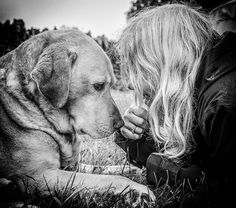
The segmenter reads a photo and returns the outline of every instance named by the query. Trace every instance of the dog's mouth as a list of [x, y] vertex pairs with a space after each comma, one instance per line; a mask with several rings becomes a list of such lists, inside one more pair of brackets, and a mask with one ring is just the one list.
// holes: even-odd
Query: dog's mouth
[[[100, 139], [105, 138], [103, 136], [91, 134], [90, 132], [86, 130], [81, 128], [82, 129], [75, 130], [75, 133], [78, 135], [86, 135], [92, 138], [93, 139]], [[73, 128], [75, 129], [74, 126]]]
[[87, 134], [86, 131], [85, 131], [82, 129], [80, 129], [79, 132], [80, 134], [85, 135]]
[[110, 136], [113, 132], [112, 132], [107, 129], [101, 128], [89, 129], [91, 130], [82, 127], [78, 128], [78, 127], [76, 128], [73, 124], [72, 126], [74, 133], [75, 134], [79, 136], [80, 134], [80, 136], [84, 136], [86, 135], [93, 139], [97, 139], [95, 140], [106, 138]]

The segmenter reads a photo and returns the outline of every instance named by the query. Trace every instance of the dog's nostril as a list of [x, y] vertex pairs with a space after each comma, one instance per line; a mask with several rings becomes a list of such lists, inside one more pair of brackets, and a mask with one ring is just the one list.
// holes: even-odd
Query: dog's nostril
[[114, 129], [118, 130], [119, 129], [124, 125], [124, 121], [121, 119], [117, 120], [114, 120], [114, 124], [113, 125]]

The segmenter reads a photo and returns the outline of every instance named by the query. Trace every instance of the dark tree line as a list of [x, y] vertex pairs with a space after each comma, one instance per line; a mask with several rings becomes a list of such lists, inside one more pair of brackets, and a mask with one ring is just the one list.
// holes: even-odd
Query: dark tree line
[[138, 12], [147, 7], [159, 6], [166, 2], [170, 2], [167, 0], [136, 0], [132, 2], [131, 3], [131, 7], [127, 13], [127, 19], [128, 19], [136, 15]]
[[33, 28], [29, 29], [27, 29], [26, 30], [24, 21], [21, 19], [14, 19], [12, 23], [11, 24], [10, 20], [7, 20], [3, 23], [0, 22], [0, 56], [1, 56], [16, 48], [17, 46], [30, 37], [43, 31], [47, 30], [45, 27], [45, 29], [41, 31], [38, 29]]

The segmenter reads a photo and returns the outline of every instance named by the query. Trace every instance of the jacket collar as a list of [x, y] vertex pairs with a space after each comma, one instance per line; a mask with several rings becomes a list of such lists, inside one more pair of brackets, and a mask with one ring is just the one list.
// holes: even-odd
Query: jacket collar
[[199, 96], [212, 84], [218, 79], [228, 73], [234, 70], [236, 70], [236, 33], [228, 32], [226, 33], [225, 33], [220, 37], [214, 40], [213, 46], [211, 48], [206, 54], [206, 56], [205, 56], [197, 78], [196, 85], [197, 90], [199, 90]]

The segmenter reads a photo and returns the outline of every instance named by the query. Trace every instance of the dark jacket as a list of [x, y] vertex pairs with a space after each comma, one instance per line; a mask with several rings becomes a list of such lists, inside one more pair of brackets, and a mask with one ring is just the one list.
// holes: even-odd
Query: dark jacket
[[[203, 62], [196, 81], [196, 119], [195, 117], [196, 125], [193, 131], [194, 140], [197, 142], [197, 149], [191, 156], [192, 163], [197, 164], [206, 174], [206, 176], [217, 181], [221, 181], [219, 186], [225, 186], [228, 190], [234, 187], [231, 185], [235, 183], [236, 174], [235, 169], [236, 137], [236, 33], [226, 33], [219, 39], [214, 41], [213, 45], [206, 55]], [[126, 140], [122, 142], [122, 136], [117, 133], [116, 141], [125, 151], [129, 146], [129, 155], [131, 162], [145, 167], [147, 158], [155, 149], [153, 140], [143, 138], [138, 141], [132, 141]]]
[[197, 91], [197, 106], [196, 115], [197, 127], [194, 132], [194, 138], [197, 143], [197, 150], [193, 156], [193, 161], [199, 164], [207, 173], [220, 176], [231, 177], [234, 172], [232, 169], [233, 164], [236, 164], [234, 161], [234, 152], [236, 148], [236, 33], [227, 33], [211, 48], [206, 57], [201, 72], [198, 77], [196, 85]]

